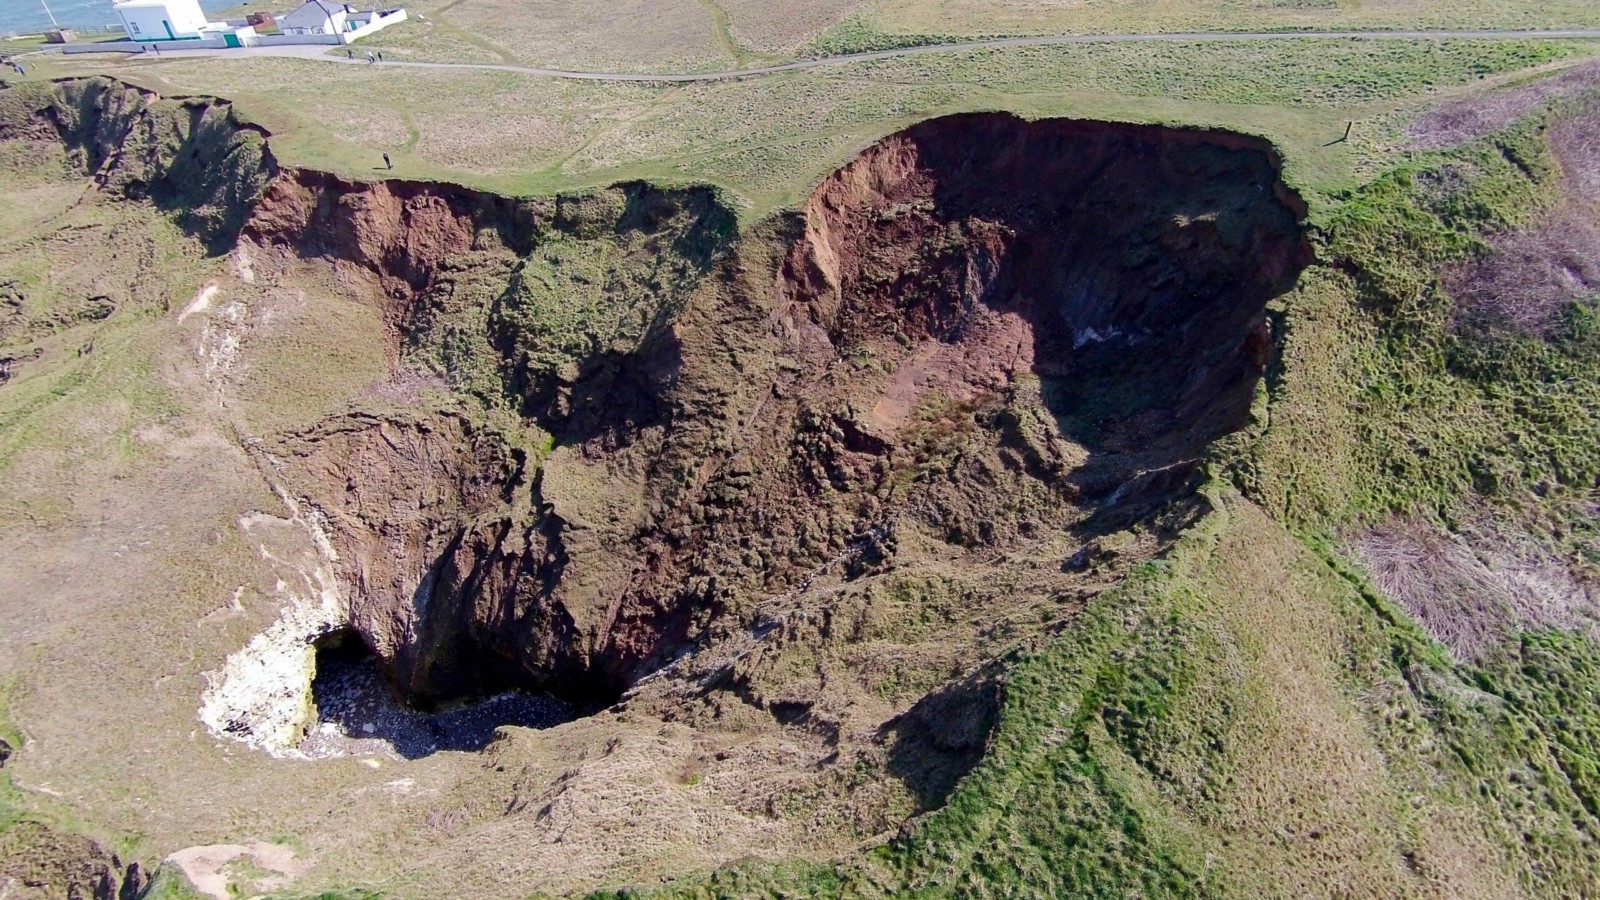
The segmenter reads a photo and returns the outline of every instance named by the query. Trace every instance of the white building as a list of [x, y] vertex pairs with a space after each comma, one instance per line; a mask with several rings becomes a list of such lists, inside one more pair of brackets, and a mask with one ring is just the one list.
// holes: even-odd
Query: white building
[[321, 0], [309, 0], [305, 4], [277, 20], [282, 33], [292, 35], [308, 35], [337, 34], [347, 30], [350, 9], [343, 4]]
[[343, 44], [377, 31], [389, 25], [406, 19], [406, 11], [401, 9], [355, 11], [349, 5], [327, 0], [309, 0], [300, 7], [277, 19], [281, 34], [300, 36], [327, 35], [341, 35]]
[[114, 8], [121, 18], [129, 39], [135, 41], [163, 41], [200, 39], [208, 23], [197, 0], [114, 0]]

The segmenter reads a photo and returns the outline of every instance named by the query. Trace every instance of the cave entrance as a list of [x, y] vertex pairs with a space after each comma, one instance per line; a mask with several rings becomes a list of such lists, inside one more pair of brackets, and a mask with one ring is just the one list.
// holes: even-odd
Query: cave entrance
[[333, 632], [316, 641], [314, 676], [310, 688], [316, 715], [298, 749], [311, 757], [331, 757], [389, 752], [407, 759], [418, 759], [440, 751], [479, 751], [488, 745], [501, 725], [546, 729], [579, 718], [583, 711], [550, 695], [519, 690], [485, 690], [477, 694], [444, 700], [428, 711], [412, 707], [401, 699], [384, 673], [380, 659], [352, 628]]

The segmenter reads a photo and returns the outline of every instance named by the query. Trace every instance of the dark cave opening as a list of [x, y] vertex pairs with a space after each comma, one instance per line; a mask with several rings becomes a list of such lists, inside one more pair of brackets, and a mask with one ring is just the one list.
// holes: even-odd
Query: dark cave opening
[[490, 743], [501, 725], [541, 729], [567, 723], [592, 710], [582, 709], [547, 694], [513, 689], [491, 689], [470, 695], [442, 700], [427, 710], [409, 705], [402, 699], [385, 673], [382, 662], [353, 629], [345, 628], [317, 640], [311, 693], [316, 715], [298, 749], [311, 757], [331, 757], [389, 752], [407, 759], [417, 759], [442, 751], [480, 751]]

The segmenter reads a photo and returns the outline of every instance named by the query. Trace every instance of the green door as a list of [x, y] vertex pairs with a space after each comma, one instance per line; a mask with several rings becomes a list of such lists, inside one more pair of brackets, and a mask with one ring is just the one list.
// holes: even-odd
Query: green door
[[242, 44], [237, 34], [233, 33], [226, 33], [224, 36], [225, 46], [232, 48], [241, 48]]

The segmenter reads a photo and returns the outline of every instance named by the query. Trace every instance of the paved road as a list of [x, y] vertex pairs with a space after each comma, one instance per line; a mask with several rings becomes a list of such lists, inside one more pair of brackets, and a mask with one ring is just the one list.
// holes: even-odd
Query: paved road
[[[893, 58], [984, 49], [1105, 43], [1185, 42], [1251, 42], [1320, 39], [1383, 40], [1477, 40], [1600, 39], [1600, 29], [1565, 29], [1555, 30], [1370, 31], [1290, 32], [1203, 32], [1033, 36], [939, 44], [839, 55], [743, 69], [698, 73], [645, 73], [589, 72], [506, 64], [426, 62], [389, 60], [381, 65], [418, 68], [496, 70], [545, 77], [592, 81], [670, 83], [727, 80]], [[330, 48], [318, 45], [293, 45], [225, 50], [165, 50], [161, 57], [249, 57], [264, 56], [304, 58], [349, 65], [368, 65], [358, 44], [354, 60], [327, 54]]]

